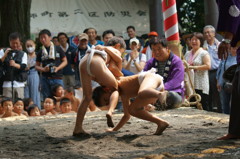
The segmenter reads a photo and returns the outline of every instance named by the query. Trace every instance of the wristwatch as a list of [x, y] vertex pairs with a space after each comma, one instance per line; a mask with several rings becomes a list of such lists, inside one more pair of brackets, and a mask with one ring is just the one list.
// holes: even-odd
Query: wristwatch
[[224, 42], [228, 44], [232, 43], [231, 42], [231, 40], [229, 39], [222, 39], [222, 42]]

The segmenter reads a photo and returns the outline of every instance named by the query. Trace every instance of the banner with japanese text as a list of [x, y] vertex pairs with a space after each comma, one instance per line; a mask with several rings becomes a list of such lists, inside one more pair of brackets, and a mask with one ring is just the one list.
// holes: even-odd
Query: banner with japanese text
[[69, 35], [76, 35], [83, 32], [83, 30], [89, 27], [94, 27], [100, 36], [104, 30], [113, 29], [118, 36], [126, 36], [126, 27], [130, 25], [135, 26], [138, 36], [145, 33], [149, 33], [149, 15], [148, 0], [32, 0], [31, 13], [31, 34], [38, 34], [40, 30], [45, 29], [49, 29], [55, 36], [59, 32], [65, 32]]

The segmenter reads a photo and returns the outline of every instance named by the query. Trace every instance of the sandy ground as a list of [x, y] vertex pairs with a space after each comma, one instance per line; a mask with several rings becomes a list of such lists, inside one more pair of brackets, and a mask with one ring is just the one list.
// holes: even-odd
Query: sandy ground
[[[215, 139], [221, 136], [227, 132], [228, 121], [229, 115], [214, 113], [198, 110], [194, 108], [180, 108], [178, 109], [163, 111], [155, 111], [154, 114], [168, 121], [171, 126], [165, 130], [161, 136], [152, 135], [156, 129], [156, 125], [152, 123], [132, 117], [130, 120], [120, 131], [112, 133], [106, 133], [105, 130], [107, 128], [105, 114], [107, 112], [91, 112], [87, 113], [84, 123], [85, 130], [91, 133], [91, 137], [86, 138], [73, 137], [72, 134], [75, 122], [76, 114], [71, 114], [63, 115], [14, 119], [16, 118], [0, 119], [0, 159], [7, 158], [29, 159], [36, 158], [62, 158], [77, 159], [82, 158], [89, 159], [99, 159], [112, 158], [116, 159], [131, 158], [147, 158], [151, 159], [174, 158], [190, 159], [191, 158], [202, 158], [207, 159], [218, 158], [235, 159], [240, 158], [240, 140], [224, 141], [219, 141]], [[114, 116], [114, 122], [117, 123], [123, 114], [117, 112]]]

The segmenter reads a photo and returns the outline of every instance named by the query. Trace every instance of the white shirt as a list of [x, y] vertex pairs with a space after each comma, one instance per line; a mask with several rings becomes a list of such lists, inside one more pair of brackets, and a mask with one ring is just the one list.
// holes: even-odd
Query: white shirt
[[[132, 62], [131, 60], [130, 69], [129, 71], [133, 72], [134, 74], [138, 74], [139, 72], [136, 67], [133, 60]], [[137, 57], [135, 62], [137, 63], [141, 63], [140, 62], [141, 61], [142, 62], [146, 62], [146, 55], [142, 53], [141, 54], [141, 60], [140, 61], [139, 60], [139, 56]], [[131, 59], [130, 54], [128, 60], [129, 62]], [[125, 55], [125, 60], [127, 60], [126, 57]]]

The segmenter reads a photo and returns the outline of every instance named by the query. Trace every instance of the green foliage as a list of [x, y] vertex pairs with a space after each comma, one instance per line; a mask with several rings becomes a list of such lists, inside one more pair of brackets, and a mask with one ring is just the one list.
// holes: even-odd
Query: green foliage
[[182, 28], [185, 33], [200, 32], [202, 32], [202, 30], [205, 24], [204, 21], [204, 1], [202, 0], [176, 0], [177, 2], [178, 20]]

